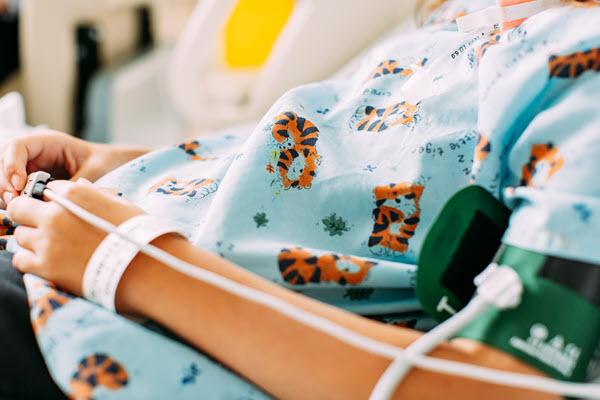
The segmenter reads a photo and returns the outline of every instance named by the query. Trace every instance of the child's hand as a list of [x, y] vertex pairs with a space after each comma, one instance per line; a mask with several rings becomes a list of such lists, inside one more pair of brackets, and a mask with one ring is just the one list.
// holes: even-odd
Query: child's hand
[[1, 168], [0, 179], [0, 193], [6, 204], [24, 188], [28, 173], [41, 170], [51, 173], [55, 178], [69, 178], [75, 175], [80, 171], [92, 152], [91, 144], [59, 132], [44, 132], [11, 139], [4, 147], [0, 155], [0, 164]]
[[0, 153], [0, 195], [2, 199], [7, 204], [24, 188], [28, 174], [40, 170], [48, 172], [55, 178], [62, 179], [70, 179], [85, 178], [93, 181], [120, 165], [134, 158], [143, 154], [145, 150], [129, 148], [112, 147], [106, 145], [90, 143], [63, 133], [50, 131], [42, 133], [37, 133], [13, 139], [7, 143]]
[[[89, 258], [106, 234], [84, 222], [54, 202], [43, 202], [32, 198], [17, 197], [9, 204], [8, 211], [11, 218], [19, 225], [14, 232], [17, 242], [23, 249], [14, 254], [13, 265], [22, 272], [34, 274], [54, 282], [63, 289], [80, 296], [82, 290], [82, 278]], [[62, 181], [53, 181], [48, 187], [96, 215], [118, 225], [132, 217], [144, 213], [141, 209], [113, 195], [95, 188], [90, 183]]]

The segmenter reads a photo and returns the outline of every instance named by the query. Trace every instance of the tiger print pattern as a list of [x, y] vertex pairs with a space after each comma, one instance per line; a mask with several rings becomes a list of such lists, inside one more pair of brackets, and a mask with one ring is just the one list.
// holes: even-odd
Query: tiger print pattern
[[398, 125], [403, 125], [408, 126], [415, 122], [419, 106], [403, 101], [401, 103], [397, 103], [388, 107], [382, 108], [376, 108], [371, 106], [367, 106], [364, 111], [364, 118], [357, 123], [355, 127], [358, 131], [381, 132], [391, 127]]
[[181, 180], [171, 177], [167, 177], [154, 185], [148, 190], [147, 194], [157, 193], [165, 195], [187, 197], [191, 199], [201, 199], [217, 191], [218, 187], [218, 183], [212, 179], [201, 178], [188, 180]]
[[118, 390], [128, 385], [129, 381], [129, 377], [127, 372], [122, 365], [106, 354], [97, 353], [89, 356], [81, 360], [76, 371], [73, 375], [70, 382], [70, 398], [76, 400], [92, 400], [95, 388], [103, 387], [112, 391]]
[[190, 156], [191, 160], [198, 161], [203, 161], [211, 159], [200, 155], [201, 144], [196, 140], [193, 141], [183, 143], [177, 146], [180, 149]]
[[420, 220], [421, 210], [419, 205], [422, 194], [424, 190], [424, 186], [417, 184], [403, 183], [397, 184], [393, 184], [375, 187], [374, 192], [376, 207], [373, 211], [374, 227], [368, 241], [368, 247], [380, 246], [401, 253], [405, 253], [409, 247], [409, 241], [414, 235]]
[[33, 332], [37, 335], [45, 328], [47, 323], [57, 310], [64, 306], [73, 299], [73, 296], [62, 292], [57, 289], [55, 285], [47, 281], [39, 280], [29, 287], [31, 291], [35, 292], [35, 295], [28, 296], [29, 300], [29, 306], [31, 310], [31, 317]]
[[9, 235], [13, 235], [16, 226], [15, 223], [5, 216], [3, 216], [1, 221], [0, 224], [0, 236]]
[[392, 59], [388, 59], [379, 63], [369, 76], [368, 81], [372, 80], [388, 75], [398, 75], [404, 77], [408, 77], [412, 75], [414, 70], [401, 66], [397, 61]]
[[600, 48], [587, 49], [588, 50], [565, 55], [551, 55], [548, 62], [549, 73], [550, 77], [558, 78], [571, 79], [577, 78], [587, 71], [591, 71], [600, 72]]
[[278, 263], [280, 272], [284, 280], [288, 283], [294, 285], [303, 285], [309, 283], [320, 283], [333, 282], [342, 285], [358, 285], [364, 281], [370, 269], [374, 267], [377, 263], [351, 256], [341, 255], [333, 253], [326, 253], [319, 256], [299, 247], [282, 249], [278, 257]]
[[564, 166], [564, 160], [559, 154], [559, 149], [552, 144], [554, 143], [547, 143], [545, 144], [535, 144], [532, 146], [529, 160], [522, 168], [522, 178], [520, 184], [523, 186], [537, 186], [541, 183], [537, 179], [541, 179], [545, 183], [557, 172]]
[[36, 283], [35, 290], [43, 290], [44, 294], [38, 298], [31, 304], [30, 304], [32, 316], [32, 325], [34, 333], [37, 335], [46, 325], [51, 316], [59, 309], [68, 303], [72, 298], [72, 296], [59, 291], [47, 281]]
[[473, 156], [473, 162], [471, 170], [470, 183], [475, 185], [477, 176], [484, 162], [488, 157], [492, 149], [492, 147], [488, 137], [479, 133], [477, 135], [477, 140], [474, 151]]
[[367, 81], [369, 81], [385, 76], [391, 75], [395, 75], [400, 76], [406, 78], [414, 74], [415, 68], [419, 68], [424, 66], [428, 62], [428, 58], [424, 58], [419, 62], [408, 67], [401, 66], [396, 60], [392, 59], [385, 60], [379, 63], [375, 69], [371, 73]]
[[487, 136], [482, 135], [478, 133], [477, 141], [475, 149], [474, 157], [477, 164], [481, 163], [488, 157], [491, 150], [491, 145]]
[[483, 58], [487, 51], [492, 47], [498, 44], [501, 38], [501, 35], [497, 34], [491, 38], [487, 41], [478, 46], [476, 51], [477, 59], [479, 62]]
[[[284, 189], [294, 188], [299, 189], [310, 189], [322, 159], [316, 148], [320, 133], [318, 128], [310, 121], [292, 112], [284, 112], [276, 117], [271, 130], [272, 136], [276, 143], [277, 161], [276, 167]], [[267, 171], [275, 168], [269, 168], [270, 163], [267, 167]]]

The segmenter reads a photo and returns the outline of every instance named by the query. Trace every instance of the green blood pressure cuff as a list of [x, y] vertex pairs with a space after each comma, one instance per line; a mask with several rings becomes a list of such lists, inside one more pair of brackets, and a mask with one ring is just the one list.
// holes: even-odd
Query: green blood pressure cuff
[[501, 238], [508, 225], [510, 210], [480, 187], [472, 186], [457, 193], [446, 205], [430, 229], [422, 247], [417, 275], [417, 294], [425, 310], [440, 321], [447, 319], [466, 305], [476, 290], [473, 279], [492, 262], [513, 267], [520, 277], [524, 288], [521, 304], [514, 309], [501, 311], [491, 308], [461, 331], [456, 336], [476, 340], [508, 353], [543, 372], [558, 379], [584, 382], [591, 372], [587, 370], [596, 356], [600, 335], [600, 266], [545, 255], [501, 244]]
[[588, 367], [594, 359], [600, 335], [600, 266], [543, 255], [511, 246], [506, 246], [501, 249], [496, 260], [496, 264], [510, 266], [518, 273], [524, 288], [521, 304], [514, 309], [501, 311], [492, 308], [474, 321], [456, 336], [477, 340], [504, 351], [545, 373], [558, 379], [576, 381], [587, 381]]

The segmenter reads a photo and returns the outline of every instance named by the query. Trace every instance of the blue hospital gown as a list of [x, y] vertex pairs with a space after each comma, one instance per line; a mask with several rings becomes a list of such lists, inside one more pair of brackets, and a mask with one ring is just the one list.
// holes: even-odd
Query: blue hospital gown
[[[600, 263], [600, 200], [599, 158], [600, 152], [600, 8], [567, 6], [548, 10], [531, 18], [515, 29], [471, 40], [446, 18], [488, 6], [492, 1], [450, 1], [431, 17], [430, 24], [413, 33], [389, 36], [331, 79], [293, 89], [276, 102], [256, 126], [223, 131], [220, 135], [158, 150], [126, 164], [99, 181], [97, 185], [113, 188], [151, 214], [182, 223], [194, 244], [217, 253], [267, 279], [317, 299], [357, 313], [405, 325], [419, 316], [420, 307], [414, 293], [415, 263], [428, 227], [449, 196], [473, 182], [484, 187], [514, 209], [504, 242], [547, 254]], [[38, 278], [27, 276], [26, 281], [32, 305], [32, 319], [42, 353], [55, 380], [65, 392], [79, 398], [118, 399], [145, 398], [196, 398], [259, 399], [268, 395], [208, 357], [170, 337], [112, 313], [85, 300], [69, 297]], [[401, 87], [419, 70], [457, 51], [453, 66], [436, 78], [444, 82], [442, 94], [413, 103], [402, 98]]]

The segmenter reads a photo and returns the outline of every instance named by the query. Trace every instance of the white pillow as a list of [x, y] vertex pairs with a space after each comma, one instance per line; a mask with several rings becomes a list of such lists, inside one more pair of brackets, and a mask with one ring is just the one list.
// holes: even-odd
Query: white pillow
[[16, 92], [12, 92], [0, 98], [0, 147], [4, 145], [9, 139], [22, 135], [37, 129], [26, 124], [24, 102], [22, 96]]

